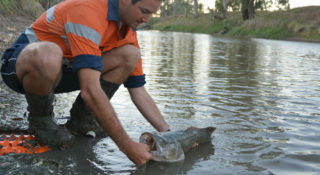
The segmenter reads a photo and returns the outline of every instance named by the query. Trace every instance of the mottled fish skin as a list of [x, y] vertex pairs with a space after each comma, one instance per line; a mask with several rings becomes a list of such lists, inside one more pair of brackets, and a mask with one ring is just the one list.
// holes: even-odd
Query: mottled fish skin
[[176, 162], [184, 160], [184, 154], [197, 144], [205, 143], [210, 141], [211, 136], [212, 132], [217, 128], [213, 127], [209, 127], [203, 128], [189, 127], [188, 129], [184, 130], [175, 131], [159, 133], [151, 133], [147, 132], [142, 134], [140, 138], [140, 142], [149, 145], [151, 149], [151, 153], [153, 154], [153, 160], [157, 161], [166, 162]]

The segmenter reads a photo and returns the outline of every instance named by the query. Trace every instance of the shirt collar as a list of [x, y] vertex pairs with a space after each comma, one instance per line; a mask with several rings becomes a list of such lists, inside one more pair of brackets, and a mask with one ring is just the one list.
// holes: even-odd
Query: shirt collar
[[[107, 19], [110, 20], [116, 21], [119, 29], [120, 29], [120, 23], [119, 8], [119, 4], [118, 0], [109, 0], [108, 3], [108, 12]], [[137, 28], [133, 28], [134, 31], [137, 31]]]
[[120, 28], [120, 22], [119, 9], [119, 5], [118, 0], [109, 0], [108, 3], [108, 12], [107, 19], [110, 20], [116, 21], [118, 25], [118, 28]]

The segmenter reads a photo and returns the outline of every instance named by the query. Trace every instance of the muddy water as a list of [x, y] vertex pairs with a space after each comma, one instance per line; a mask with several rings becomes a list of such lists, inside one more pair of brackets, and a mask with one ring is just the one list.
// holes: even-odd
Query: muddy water
[[[144, 70], [147, 75], [147, 88], [173, 130], [194, 126], [204, 127], [209, 126], [217, 126], [211, 143], [201, 145], [187, 154], [184, 162], [173, 164], [163, 164], [151, 162], [144, 166], [138, 168], [120, 152], [110, 138], [93, 139], [82, 137], [77, 137], [75, 146], [62, 150], [54, 150], [43, 154], [30, 156], [26, 155], [8, 155], [0, 157], [0, 174], [18, 174], [25, 171], [31, 174], [90, 174], [198, 174], [202, 175], [213, 174], [320, 174], [320, 44], [312, 43], [251, 39], [247, 40], [219, 38], [202, 34], [166, 33], [151, 31], [140, 31], [139, 36], [142, 56], [144, 60]], [[125, 129], [134, 140], [138, 140], [139, 136], [144, 131], [155, 131], [143, 118], [133, 105], [126, 90], [122, 87], [116, 94], [112, 103]], [[26, 104], [23, 96], [13, 93], [0, 82], [0, 111], [1, 125], [13, 128], [25, 128], [27, 122], [24, 117]], [[78, 92], [58, 95], [55, 104], [56, 115], [60, 123], [64, 123], [69, 115], [69, 109]]]

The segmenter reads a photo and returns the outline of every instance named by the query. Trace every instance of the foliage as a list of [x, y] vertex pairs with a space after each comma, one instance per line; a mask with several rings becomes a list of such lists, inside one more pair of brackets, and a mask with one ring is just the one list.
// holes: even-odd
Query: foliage
[[13, 11], [17, 11], [19, 10], [18, 1], [19, 0], [0, 0], [0, 12], [7, 13], [12, 13]]
[[34, 16], [38, 16], [45, 10], [43, 9], [47, 9], [52, 6], [61, 1], [63, 0], [0, 0], [0, 13], [13, 14], [17, 15], [21, 15], [26, 13]]
[[[216, 0], [215, 3], [216, 13], [224, 15], [228, 12], [225, 10], [232, 9], [232, 12], [237, 12], [241, 11], [243, 16], [243, 19], [249, 19], [250, 17], [254, 17], [255, 12], [258, 11], [262, 11], [275, 7], [279, 9], [285, 9], [289, 10], [289, 0], [226, 0], [229, 2], [228, 5], [229, 8], [225, 9], [223, 5], [224, 0]], [[249, 4], [252, 3], [251, 5]]]
[[320, 41], [320, 7], [304, 7], [290, 10], [268, 11], [258, 11], [255, 18], [244, 21], [240, 12], [230, 12], [228, 19], [220, 20], [216, 19], [210, 14], [202, 15], [196, 19], [192, 17], [184, 18], [186, 17], [175, 17], [155, 18], [150, 21], [154, 22], [152, 26], [155, 29], [167, 31], [195, 32], [200, 33], [205, 33], [217, 35], [221, 35], [241, 37], [251, 37], [275, 39], [294, 39], [315, 40]]
[[64, 0], [37, 0], [42, 6], [43, 8], [47, 9], [56, 4]]
[[223, 15], [226, 13], [226, 12], [223, 5], [223, 0], [216, 0], [215, 3], [215, 8], [217, 13]]

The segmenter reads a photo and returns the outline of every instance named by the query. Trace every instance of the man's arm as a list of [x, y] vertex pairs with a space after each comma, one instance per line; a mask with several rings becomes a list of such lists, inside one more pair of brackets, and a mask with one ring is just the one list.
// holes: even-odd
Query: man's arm
[[153, 100], [144, 87], [143, 85], [142, 87], [134, 88], [128, 88], [128, 90], [130, 94], [132, 100], [137, 107], [138, 109], [141, 113], [152, 125], [155, 128], [160, 132], [168, 131], [169, 127], [169, 126], [165, 121], [159, 110]]
[[79, 70], [78, 73], [80, 84], [81, 93], [82, 97], [86, 103], [93, 112], [96, 118], [100, 125], [104, 130], [112, 139], [118, 146], [120, 150], [126, 154], [130, 160], [137, 164], [144, 164], [148, 160], [152, 159], [152, 155], [148, 152], [150, 148], [146, 145], [132, 141], [131, 139], [124, 130], [113, 109], [107, 97], [101, 88], [99, 79], [101, 74], [99, 71], [91, 69], [85, 68]]

